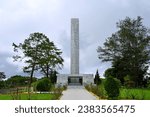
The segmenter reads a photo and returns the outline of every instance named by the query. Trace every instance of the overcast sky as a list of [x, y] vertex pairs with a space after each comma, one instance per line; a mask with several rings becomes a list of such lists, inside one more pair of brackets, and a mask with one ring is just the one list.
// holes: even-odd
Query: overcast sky
[[116, 26], [117, 21], [125, 19], [126, 16], [133, 18], [140, 16], [144, 18], [143, 23], [148, 27], [150, 27], [150, 0], [0, 0], [0, 71], [5, 73], [8, 77], [18, 74], [22, 74], [22, 67], [26, 64], [19, 62], [13, 62], [12, 56], [14, 55], [12, 45], [13, 42], [17, 44], [24, 41], [24, 39], [28, 38], [30, 33], [41, 32], [48, 36], [50, 40], [54, 42], [57, 47], [63, 51], [64, 65], [63, 69], [58, 72], [63, 73], [70, 73], [70, 19], [76, 17], [74, 18], [79, 18], [80, 28], [80, 73], [91, 73], [95, 74], [96, 70], [98, 69], [101, 76], [103, 76], [103, 72], [109, 67], [111, 66], [110, 63], [102, 63], [98, 58], [98, 54], [96, 50], [98, 46], [102, 46], [105, 41], [107, 37], [111, 36], [111, 34], [117, 31]]

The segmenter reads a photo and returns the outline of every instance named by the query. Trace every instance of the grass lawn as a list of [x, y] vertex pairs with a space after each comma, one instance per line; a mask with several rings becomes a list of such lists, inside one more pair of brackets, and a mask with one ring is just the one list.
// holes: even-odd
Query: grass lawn
[[[31, 94], [31, 100], [50, 100], [54, 99], [54, 95], [53, 94], [49, 94], [45, 93], [47, 94]], [[9, 94], [0, 94], [0, 100], [13, 100], [13, 97]], [[28, 100], [28, 94], [20, 94], [20, 99], [23, 100]]]
[[144, 100], [150, 100], [150, 89], [126, 89], [122, 88], [120, 91], [120, 99], [130, 99], [133, 100], [131, 99]]

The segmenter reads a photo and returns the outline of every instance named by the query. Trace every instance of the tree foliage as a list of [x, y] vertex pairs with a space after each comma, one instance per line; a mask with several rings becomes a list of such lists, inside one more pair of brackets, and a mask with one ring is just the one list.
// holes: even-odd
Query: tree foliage
[[[23, 86], [27, 86], [28, 83], [30, 78], [25, 76], [15, 75], [16, 76], [12, 76], [6, 80], [6, 83], [7, 87], [14, 87]], [[33, 82], [35, 82], [37, 79], [38, 78], [33, 78]]]
[[54, 71], [51, 71], [50, 78], [51, 83], [54, 84], [57, 82], [57, 73], [54, 69]]
[[48, 40], [42, 44], [41, 47], [41, 55], [40, 55], [38, 60], [39, 62], [39, 67], [41, 71], [44, 75], [45, 77], [50, 78], [51, 74], [58, 69], [61, 69], [63, 65], [63, 61], [64, 61], [62, 57], [61, 56], [62, 52], [55, 46], [53, 42], [51, 42]]
[[130, 75], [132, 79], [131, 80], [135, 82], [136, 86], [140, 86], [142, 82], [143, 78], [147, 71], [150, 58], [150, 30], [143, 25], [141, 16], [136, 18], [138, 19], [132, 19], [128, 17], [126, 17], [125, 20], [122, 20], [117, 23], [117, 26], [118, 30], [116, 33], [112, 34], [112, 36], [107, 38], [105, 44], [104, 42], [104, 47], [99, 46], [97, 51], [99, 54], [99, 59], [100, 59], [104, 62], [111, 61], [112, 63], [112, 68], [113, 66], [115, 72], [115, 76], [123, 83], [124, 82], [123, 78], [127, 75]]
[[115, 71], [114, 70], [116, 69], [112, 68], [109, 68], [105, 70], [104, 74], [105, 78], [110, 76], [117, 77], [115, 75]]
[[0, 82], [0, 89], [6, 88], [6, 82], [2, 80]]
[[50, 91], [50, 90], [52, 86], [50, 80], [48, 78], [44, 78], [39, 81], [38, 82], [36, 88], [37, 91]]
[[94, 80], [94, 84], [98, 85], [102, 82], [101, 81], [99, 74], [97, 69]]
[[[63, 64], [63, 60], [61, 56], [62, 52], [56, 47], [52, 41], [50, 41], [48, 37], [41, 33], [32, 33], [24, 42], [17, 45], [14, 43], [13, 42], [14, 51], [19, 53], [13, 57], [15, 61], [20, 60], [25, 60], [26, 66], [24, 66], [24, 72], [30, 73], [30, 86], [32, 82], [32, 78], [35, 71], [39, 70], [47, 77], [49, 77], [51, 70], [58, 68], [61, 68]], [[19, 52], [20, 51], [24, 54], [20, 54]], [[22, 55], [24, 56], [21, 56]]]
[[[13, 56], [13, 57], [15, 61], [22, 60], [24, 59], [26, 64], [26, 66], [24, 66], [23, 71], [30, 74], [30, 79], [28, 91], [29, 95], [29, 99], [31, 98], [30, 95], [30, 91], [33, 77], [34, 73], [34, 72], [39, 70], [47, 77], [49, 77], [49, 74], [51, 70], [57, 68], [57, 67], [61, 68], [63, 64], [63, 60], [61, 56], [62, 52], [56, 47], [52, 41], [50, 41], [48, 37], [42, 33], [36, 32], [38, 33], [32, 33], [28, 38], [24, 40], [24, 42], [17, 45], [14, 43], [13, 42], [14, 51], [18, 53], [17, 55]], [[22, 54], [19, 53], [22, 52]], [[21, 56], [22, 55], [24, 56]]]
[[6, 78], [6, 76], [4, 72], [0, 72], [0, 81]]
[[120, 91], [119, 90], [119, 85], [118, 81], [116, 81], [112, 76], [108, 76], [110, 77], [107, 77], [105, 82], [104, 85], [106, 91], [108, 96], [108, 98], [112, 99], [116, 99], [119, 95]]
[[0, 89], [3, 88], [5, 88], [5, 81], [3, 81], [4, 78], [5, 80], [6, 76], [4, 72], [0, 72]]

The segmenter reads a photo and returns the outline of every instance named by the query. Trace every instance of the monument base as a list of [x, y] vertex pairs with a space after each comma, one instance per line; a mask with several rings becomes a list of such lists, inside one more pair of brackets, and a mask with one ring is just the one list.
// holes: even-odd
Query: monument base
[[60, 86], [67, 85], [82, 85], [91, 84], [92, 83], [93, 84], [94, 83], [94, 79], [93, 74], [57, 74], [57, 85], [62, 85]]

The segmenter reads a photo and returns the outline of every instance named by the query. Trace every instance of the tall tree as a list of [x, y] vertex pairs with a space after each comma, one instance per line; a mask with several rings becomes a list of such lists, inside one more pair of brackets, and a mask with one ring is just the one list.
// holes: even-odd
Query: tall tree
[[41, 73], [43, 73], [45, 77], [50, 78], [51, 74], [54, 71], [58, 69], [61, 69], [63, 65], [63, 61], [64, 61], [62, 57], [61, 56], [62, 53], [61, 50], [56, 47], [53, 42], [51, 42], [48, 40], [42, 44], [41, 47], [41, 55], [40, 55], [38, 60], [39, 62], [39, 67], [41, 71]]
[[[31, 85], [33, 77], [34, 72], [40, 69], [45, 73], [50, 69], [48, 68], [53, 68], [50, 66], [57, 66], [60, 62], [57, 62], [55, 61], [61, 59], [61, 64], [62, 65], [63, 60], [60, 55], [61, 55], [62, 52], [58, 49], [55, 47], [54, 43], [49, 41], [49, 38], [42, 33], [40, 33], [36, 32], [38, 33], [33, 33], [26, 39], [25, 39], [24, 43], [19, 43], [21, 44], [17, 45], [14, 43], [13, 42], [14, 51], [17, 52], [21, 51], [23, 54], [18, 53], [17, 55], [13, 56], [14, 60], [17, 61], [17, 60], [21, 60], [25, 59], [25, 63], [28, 65], [26, 67], [25, 65], [23, 69], [25, 73], [26, 72], [30, 74], [29, 89], [30, 90]], [[47, 66], [46, 71], [44, 71], [45, 65]], [[60, 57], [59, 59], [57, 58]], [[22, 55], [24, 56], [21, 56]]]
[[[23, 71], [30, 74], [29, 87], [29, 92], [30, 94], [30, 89], [33, 77], [34, 71], [38, 69], [35, 68], [37, 68], [38, 62], [38, 57], [40, 49], [40, 47], [39, 47], [43, 40], [45, 40], [44, 36], [45, 38], [46, 36], [41, 33], [32, 33], [34, 34], [30, 34], [29, 38], [28, 38], [24, 40], [24, 43], [19, 43], [21, 44], [17, 45], [14, 43], [13, 44], [14, 50], [15, 52], [19, 52], [17, 55], [13, 56], [14, 60], [14, 61], [21, 60], [25, 59], [25, 63], [27, 63], [27, 66], [24, 66]], [[20, 51], [24, 54], [19, 54], [21, 53], [19, 51]], [[29, 97], [30, 99], [30, 96]]]
[[119, 29], [116, 33], [112, 34], [112, 36], [107, 38], [105, 44], [104, 42], [104, 47], [99, 46], [97, 50], [97, 51], [99, 54], [99, 60], [100, 58], [103, 62], [110, 61], [112, 62], [112, 67], [115, 68], [116, 73], [116, 77], [123, 81], [123, 77], [127, 75], [130, 75], [132, 79], [131, 80], [135, 82], [136, 86], [137, 86], [141, 85], [143, 78], [147, 71], [150, 58], [150, 30], [144, 26], [142, 22], [142, 18], [138, 16], [137, 19], [132, 19], [128, 17], [125, 18], [125, 20], [122, 20], [117, 23], [117, 28]]

